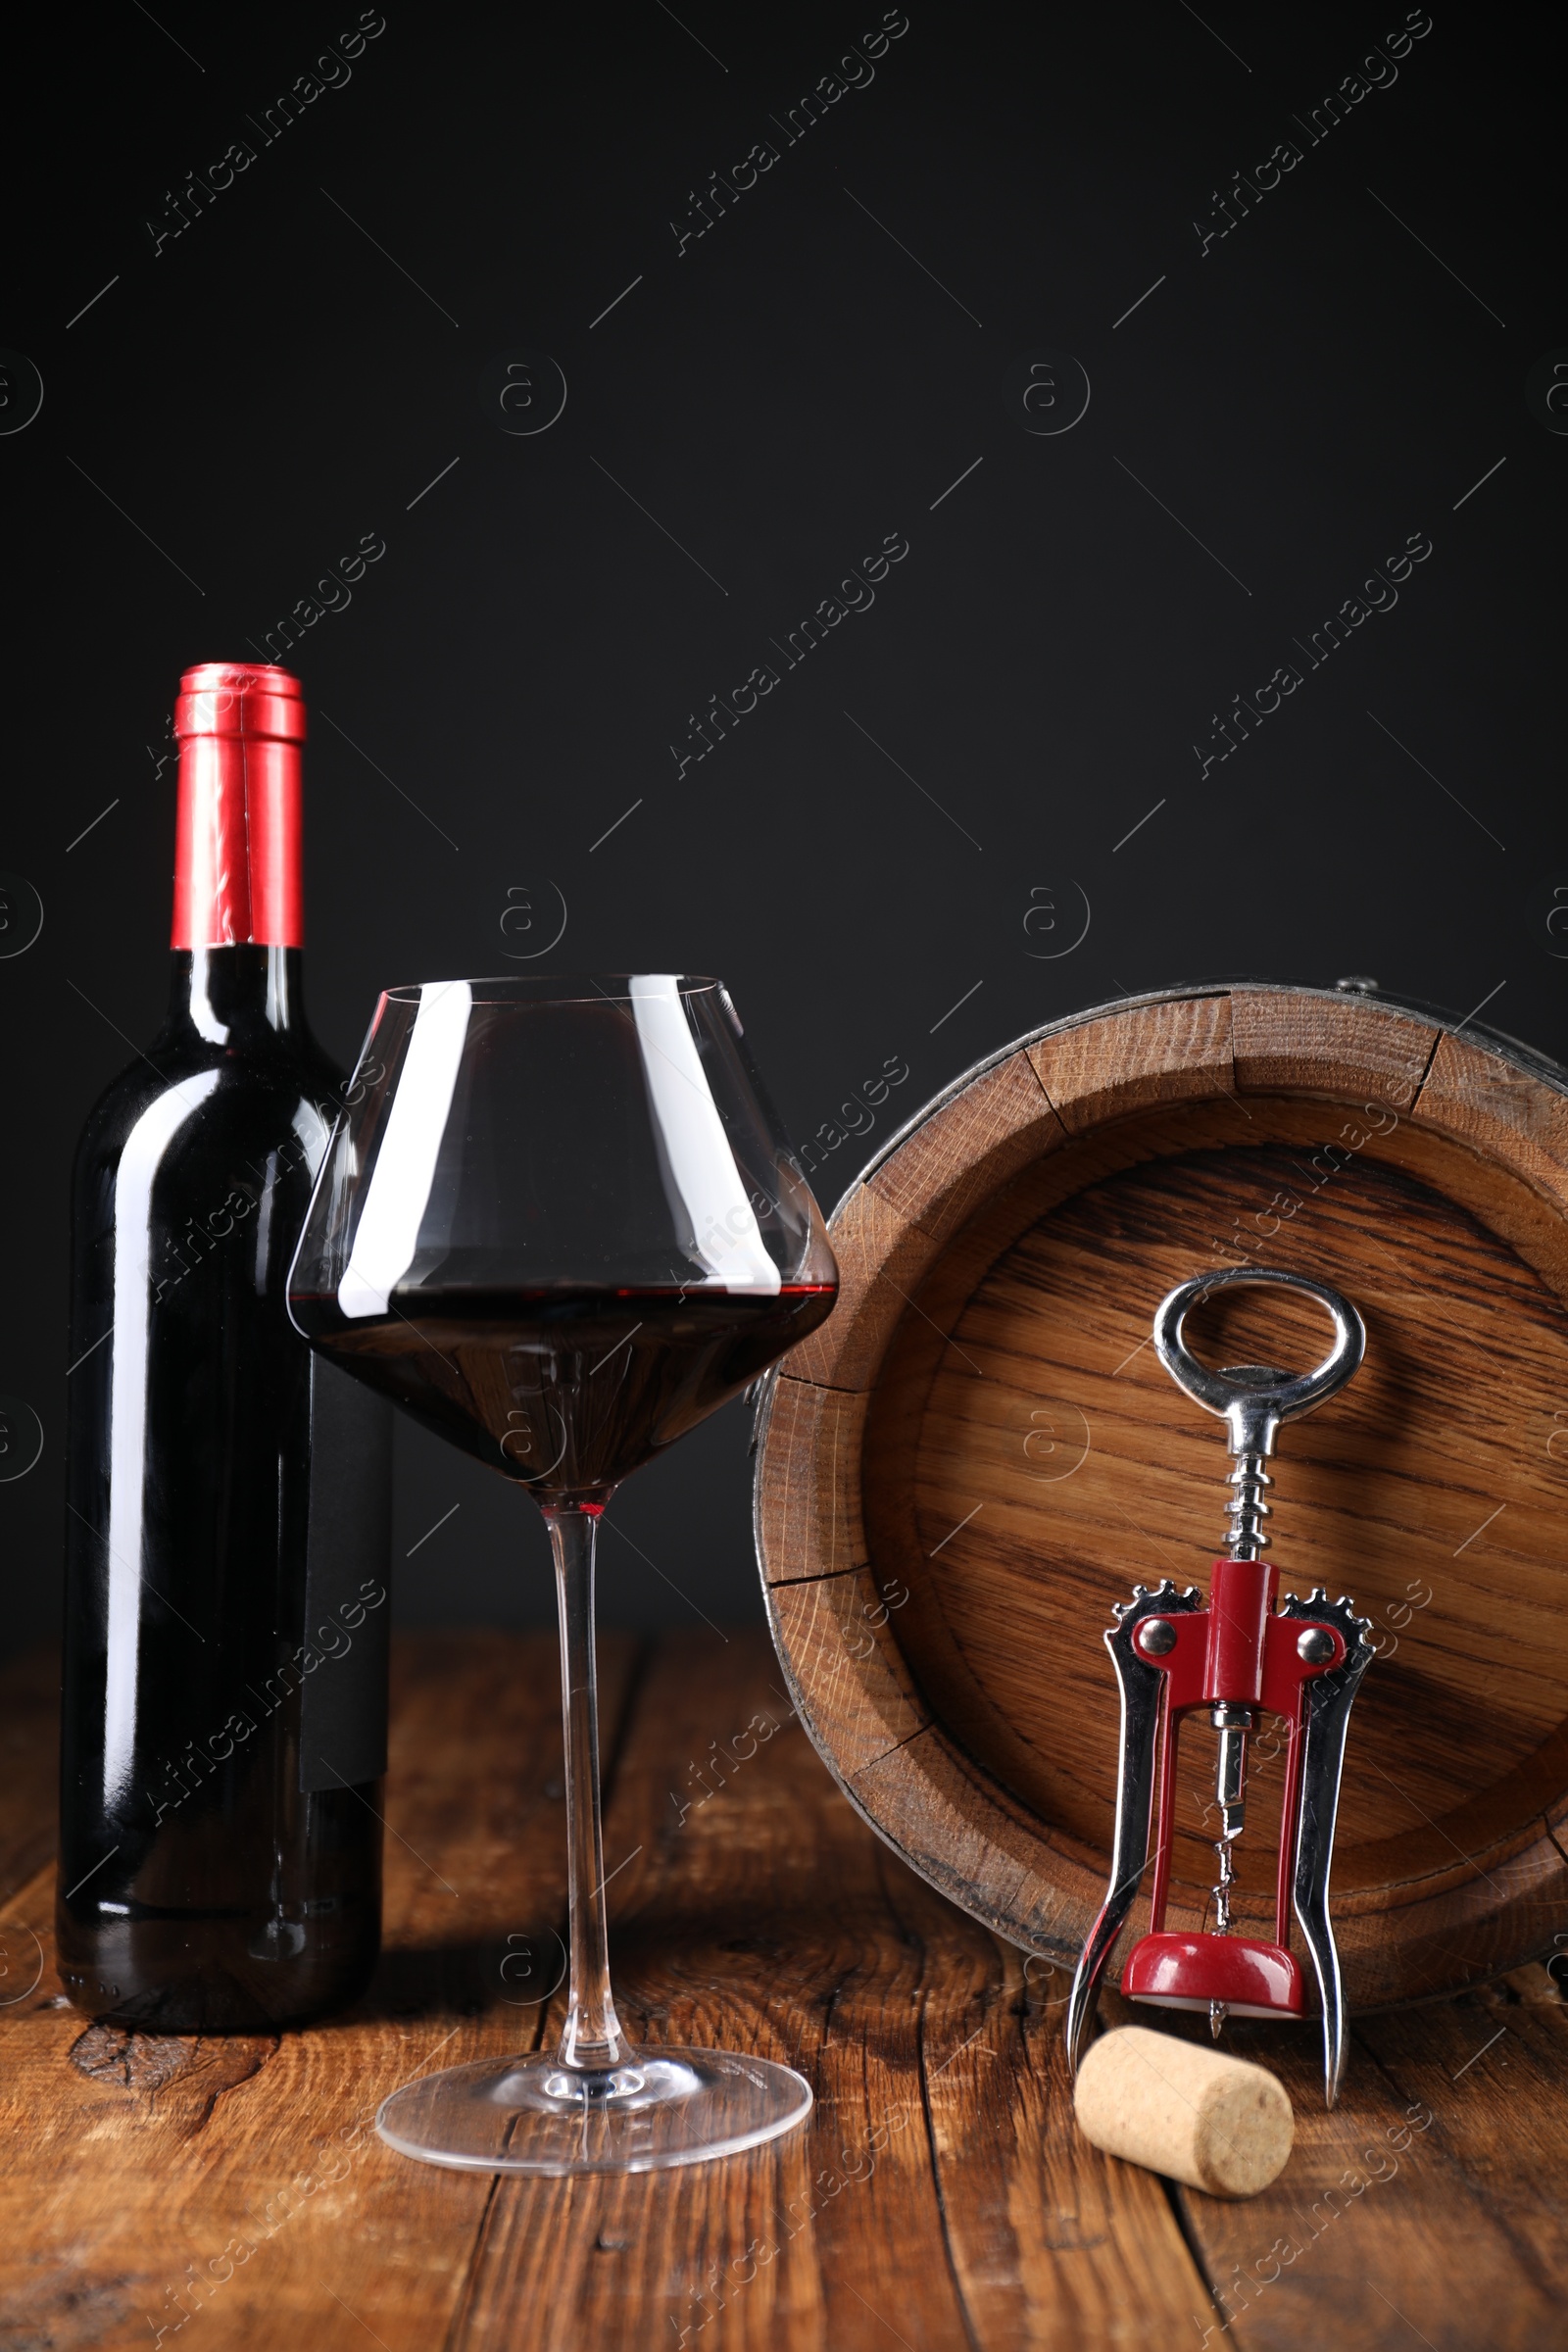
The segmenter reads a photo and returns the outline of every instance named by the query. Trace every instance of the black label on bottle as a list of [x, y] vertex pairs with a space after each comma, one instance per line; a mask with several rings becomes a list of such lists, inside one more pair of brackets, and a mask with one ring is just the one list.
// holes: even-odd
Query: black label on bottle
[[378, 1778], [386, 1769], [390, 1598], [389, 1590], [391, 1406], [364, 1385], [314, 1353], [311, 1360], [311, 1469], [298, 1786], [305, 1791], [364, 1784]]

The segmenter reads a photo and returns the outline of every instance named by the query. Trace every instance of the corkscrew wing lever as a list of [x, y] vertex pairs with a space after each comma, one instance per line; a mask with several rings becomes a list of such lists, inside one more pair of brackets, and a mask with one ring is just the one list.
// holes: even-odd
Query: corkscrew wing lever
[[1118, 1623], [1102, 1636], [1118, 1678], [1121, 1715], [1120, 1763], [1110, 1883], [1107, 1894], [1081, 1952], [1070, 1994], [1066, 2027], [1069, 2063], [1076, 2072], [1095, 2010], [1102, 1973], [1140, 1886], [1149, 1859], [1164, 1678], [1135, 1647], [1136, 1629], [1148, 1618], [1163, 1619], [1200, 1606], [1196, 1587], [1179, 1595], [1168, 1580], [1152, 1592], [1135, 1586], [1133, 1602], [1113, 1604]]

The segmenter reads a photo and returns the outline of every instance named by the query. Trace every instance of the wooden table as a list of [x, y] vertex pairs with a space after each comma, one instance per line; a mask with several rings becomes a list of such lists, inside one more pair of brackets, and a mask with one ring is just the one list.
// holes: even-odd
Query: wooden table
[[[1312, 2031], [1233, 2027], [1233, 2043], [1278, 2070], [1298, 2110], [1298, 2148], [1273, 2191], [1232, 2206], [1102, 2157], [1077, 2137], [1058, 2033], [1065, 1984], [969, 1922], [911, 1876], [851, 1812], [792, 1718], [772, 1653], [760, 1634], [604, 1643], [608, 1862], [621, 2012], [635, 2034], [755, 2050], [803, 2068], [818, 2100], [808, 2129], [741, 2160], [647, 2178], [532, 2182], [449, 2173], [397, 2158], [371, 2129], [378, 2100], [420, 2069], [535, 2044], [559, 2006], [538, 2001], [559, 1968], [564, 1863], [556, 1653], [552, 1638], [485, 1633], [409, 1638], [396, 1657], [384, 1959], [370, 1995], [352, 2014], [281, 2038], [156, 2039], [91, 2027], [57, 1994], [51, 1962], [54, 1726], [48, 1663], [23, 1662], [0, 1684], [0, 1885], [4, 1889], [0, 2046], [6, 2159], [0, 2179], [0, 2343], [30, 2352], [165, 2343], [316, 2352], [735, 2348], [844, 2352], [1212, 2345], [1339, 2345], [1471, 2352], [1562, 2345], [1567, 2269], [1568, 2018], [1544, 1968], [1525, 1969], [1483, 1995], [1358, 2024], [1342, 2109], [1324, 2114]], [[713, 1765], [751, 1724], [756, 1754]]]

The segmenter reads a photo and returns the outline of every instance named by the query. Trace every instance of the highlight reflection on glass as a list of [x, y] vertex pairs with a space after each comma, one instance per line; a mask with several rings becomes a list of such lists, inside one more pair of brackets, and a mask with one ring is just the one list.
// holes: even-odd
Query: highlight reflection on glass
[[290, 1280], [290, 1311], [305, 1336], [450, 1441], [533, 1493], [552, 1536], [561, 1618], [570, 1891], [570, 1982], [557, 2050], [446, 2070], [396, 2092], [377, 2119], [384, 2137], [408, 2154], [466, 2169], [554, 2172], [654, 2170], [750, 2147], [804, 2119], [810, 2089], [790, 2068], [705, 2050], [633, 2050], [616, 2016], [609, 1982], [599, 1799], [592, 1593], [596, 1522], [621, 1480], [737, 1393], [830, 1312], [838, 1277], [820, 1218], [752, 1065], [738, 1018], [719, 983], [667, 974], [432, 983], [383, 996], [314, 1196]]

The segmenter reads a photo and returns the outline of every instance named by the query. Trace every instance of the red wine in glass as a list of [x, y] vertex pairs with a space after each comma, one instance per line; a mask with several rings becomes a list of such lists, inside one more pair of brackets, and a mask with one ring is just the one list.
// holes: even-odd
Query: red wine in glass
[[532, 1493], [551, 1532], [560, 1608], [568, 1833], [569, 1976], [564, 2022], [557, 2047], [423, 2075], [383, 2103], [377, 2128], [404, 2154], [462, 2169], [558, 2174], [663, 2169], [749, 2148], [804, 2121], [812, 2095], [798, 2073], [768, 2061], [703, 2049], [633, 2048], [618, 2020], [609, 1979], [599, 1788], [592, 1590], [596, 1526], [619, 1482], [743, 1389], [825, 1319], [836, 1298], [837, 1272], [818, 1211], [768, 1102], [726, 991], [712, 980], [644, 974], [433, 983], [384, 994], [322, 1166], [289, 1280], [290, 1314], [313, 1346], [443, 1437]]
[[292, 1312], [301, 1332], [439, 1435], [529, 1487], [540, 1501], [604, 1502], [625, 1477], [726, 1401], [824, 1319], [835, 1299], [834, 1283], [782, 1283], [777, 1294], [680, 1288], [505, 1291], [425, 1288], [388, 1295], [389, 1313], [353, 1321], [331, 1298], [294, 1297]]

